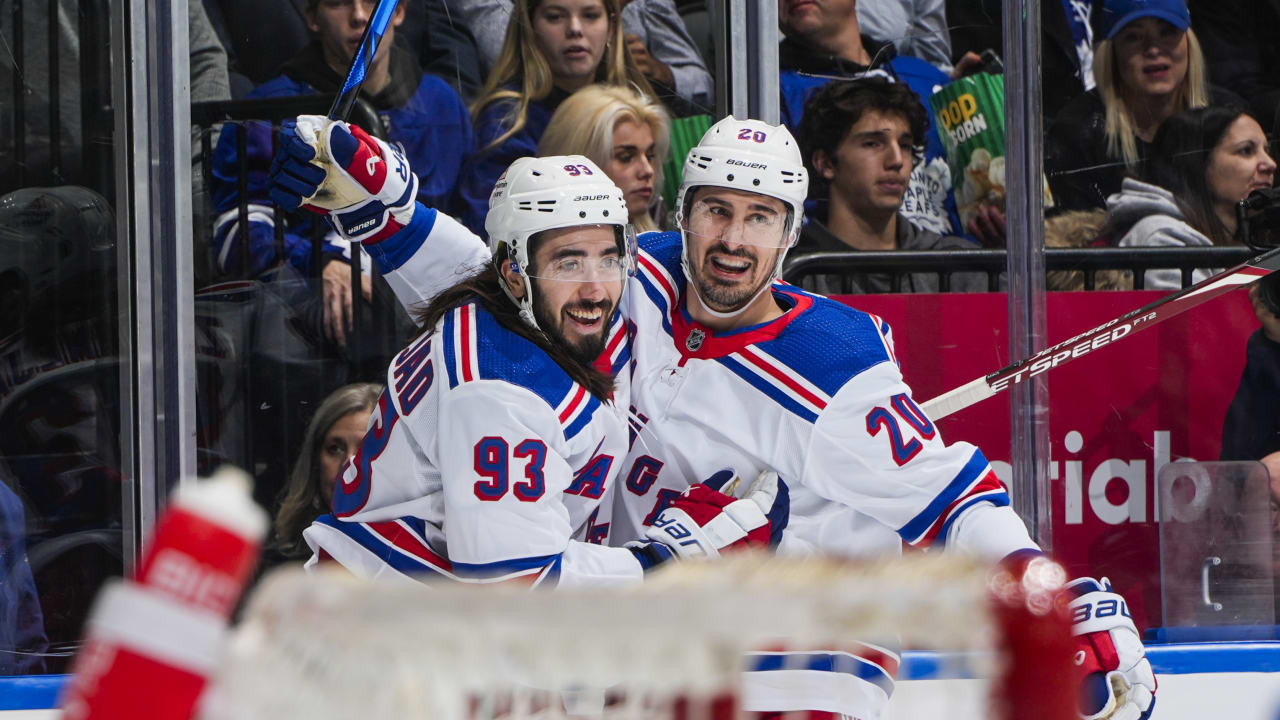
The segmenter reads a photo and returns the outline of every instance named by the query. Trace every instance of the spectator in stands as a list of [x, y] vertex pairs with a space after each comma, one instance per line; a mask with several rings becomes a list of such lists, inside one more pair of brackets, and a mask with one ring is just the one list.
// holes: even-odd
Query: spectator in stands
[[923, 60], [896, 54], [892, 43], [862, 35], [853, 0], [832, 0], [820, 3], [779, 0], [779, 21], [786, 36], [779, 48], [781, 107], [781, 120], [798, 138], [806, 100], [817, 90], [835, 78], [852, 79], [874, 69], [890, 74], [916, 92], [930, 120], [927, 135], [917, 139], [925, 148], [924, 160], [915, 164], [901, 210], [903, 216], [921, 229], [942, 235], [952, 234], [959, 226], [950, 172], [928, 101], [935, 87], [949, 82], [947, 74]]
[[1190, 18], [1184, 0], [1106, 0], [1101, 12], [1099, 32], [1101, 39], [1094, 48], [1093, 73], [1097, 86], [1066, 105], [1047, 132], [1045, 164], [1056, 207], [1062, 210], [1104, 208], [1108, 196], [1119, 191], [1126, 170], [1135, 171], [1164, 119], [1179, 111], [1214, 104], [1229, 104], [1235, 99], [1231, 94], [1209, 87], [1204, 59], [1194, 32], [1189, 29]]
[[[1104, 0], [1047, 0], [1040, 3], [1041, 17], [1041, 104], [1046, 127], [1070, 101], [1094, 87], [1092, 70], [1094, 35], [1091, 19], [1102, 6]], [[1003, 55], [1003, 24], [1001, 0], [946, 0], [946, 11], [954, 57], [959, 62], [961, 53], [965, 51], [980, 53], [988, 49]]]
[[670, 122], [666, 111], [654, 100], [629, 87], [596, 84], [580, 89], [562, 103], [553, 115], [538, 145], [538, 156], [582, 154], [596, 163], [623, 192], [631, 223], [640, 232], [660, 230], [654, 214], [661, 211], [662, 168], [668, 152]]
[[[1238, 107], [1209, 107], [1183, 111], [1166, 119], [1154, 138], [1140, 179], [1125, 178], [1120, 192], [1108, 199], [1109, 221], [1121, 246], [1198, 246], [1238, 244], [1235, 205], [1255, 190], [1273, 186], [1276, 164], [1267, 151], [1267, 139], [1258, 123]], [[1146, 288], [1181, 288], [1180, 271], [1173, 269], [1145, 271]], [[1193, 283], [1207, 278], [1212, 271], [1200, 268], [1193, 275]]]
[[[394, 43], [395, 33], [406, 12], [401, 5], [396, 11], [368, 71], [360, 96], [376, 109], [384, 127], [366, 129], [401, 146], [419, 178], [418, 199], [432, 207], [446, 207], [454, 192], [462, 162], [473, 141], [468, 113], [457, 93], [438, 77], [424, 74], [411, 54]], [[216, 219], [212, 251], [218, 272], [256, 278], [273, 271], [282, 261], [304, 276], [311, 276], [312, 250], [308, 229], [315, 220], [303, 212], [294, 217], [284, 235], [284, 257], [278, 257], [274, 234], [274, 215], [267, 199], [267, 172], [273, 154], [271, 129], [263, 123], [249, 123], [246, 156], [249, 186], [249, 268], [240, 267], [238, 174], [233, 125], [225, 126], [215, 154], [213, 170]], [[250, 98], [269, 98], [337, 92], [345, 78], [346, 71], [376, 4], [375, 0], [307, 0], [306, 19], [314, 37], [311, 43], [284, 65], [282, 74], [251, 92]], [[331, 232], [325, 238], [320, 268], [324, 294], [324, 327], [328, 338], [342, 344], [352, 323], [351, 246]], [[366, 283], [362, 293], [367, 301], [372, 294]]]
[[[914, 165], [923, 157], [928, 115], [914, 91], [904, 84], [882, 77], [835, 81], [818, 90], [806, 104], [798, 137], [811, 181], [811, 190], [826, 194], [827, 217], [809, 217], [793, 257], [809, 252], [864, 250], [868, 251], [970, 249], [975, 245], [961, 236], [946, 236], [916, 227], [902, 213], [902, 203]], [[938, 292], [940, 285], [937, 273], [910, 273], [903, 276], [900, 292]], [[892, 292], [891, 276], [860, 274], [853, 279], [857, 290], [865, 292]], [[985, 275], [961, 272], [950, 279], [950, 290], [985, 291], [988, 287]], [[844, 288], [819, 275], [805, 285], [824, 293], [845, 292]]]
[[1220, 461], [1263, 459], [1272, 475], [1273, 488], [1280, 489], [1280, 404], [1277, 400], [1280, 396], [1280, 283], [1272, 280], [1256, 283], [1250, 288], [1249, 298], [1261, 326], [1247, 339], [1246, 362], [1238, 388], [1224, 419]]
[[952, 69], [951, 50], [951, 37], [948, 29], [944, 0], [864, 0], [856, 5], [856, 13], [860, 28], [870, 36], [892, 42], [898, 54], [912, 56], [926, 61], [949, 73]]
[[1269, 127], [1277, 119], [1280, 108], [1280, 38], [1280, 3], [1275, 0], [1234, 0], [1228, 3], [1217, 0], [1189, 0], [1192, 23], [1201, 43], [1211, 78], [1218, 84], [1244, 98], [1253, 116]]
[[49, 644], [44, 626], [43, 613], [26, 554], [26, 519], [22, 501], [5, 482], [0, 481], [0, 582], [0, 676], [35, 674], [45, 673], [45, 658]]
[[317, 517], [330, 511], [330, 503], [337, 478], [347, 460], [354, 455], [367, 429], [371, 413], [377, 406], [382, 387], [371, 383], [350, 384], [337, 389], [324, 399], [309, 422], [296, 461], [280, 499], [274, 522], [274, 535], [264, 551], [264, 564], [306, 560], [312, 554], [302, 537], [302, 532]]
[[[259, 0], [202, 0], [212, 25], [228, 54], [232, 94], [237, 99], [245, 97], [254, 87], [275, 77], [284, 63], [291, 59], [310, 42], [306, 12], [307, 0], [281, 0], [264, 3]], [[443, 0], [416, 0], [402, 3], [406, 15], [397, 35], [399, 45], [414, 55], [424, 70], [445, 80], [465, 99], [473, 98], [483, 80], [477, 51], [468, 31], [452, 20]]]
[[517, 0], [506, 33], [505, 43], [478, 101], [471, 107], [475, 123], [476, 151], [468, 158], [459, 187], [463, 223], [482, 237], [487, 237], [483, 226], [490, 194], [499, 176], [516, 158], [535, 155], [538, 143], [554, 111], [573, 92], [595, 82], [617, 85], [633, 84], [642, 92], [651, 96], [653, 91], [626, 47], [619, 17], [619, 0]]
[[[639, 68], [660, 98], [678, 97], [687, 103], [687, 112], [713, 113], [713, 80], [672, 0], [622, 0], [621, 4], [621, 23], [625, 42]], [[491, 68], [497, 68], [513, 6], [513, 0], [445, 0], [455, 20], [471, 29], [485, 65]]]

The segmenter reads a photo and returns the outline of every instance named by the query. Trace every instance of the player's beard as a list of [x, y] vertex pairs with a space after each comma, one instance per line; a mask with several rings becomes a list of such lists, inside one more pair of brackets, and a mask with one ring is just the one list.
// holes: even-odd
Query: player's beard
[[[719, 312], [731, 312], [740, 309], [750, 302], [760, 292], [762, 285], [771, 282], [771, 273], [762, 273], [763, 265], [758, 251], [749, 250], [745, 247], [731, 249], [720, 242], [704, 251], [693, 269], [694, 278], [701, 300], [712, 310]], [[710, 256], [714, 253], [744, 259], [751, 263], [744, 273], [743, 279], [736, 281], [727, 281], [717, 277], [712, 273]]]
[[[564, 347], [572, 358], [583, 365], [590, 366], [597, 360], [604, 351], [615, 305], [609, 301], [593, 302], [584, 301], [567, 304], [561, 307], [559, 313], [553, 313], [543, 294], [537, 293], [535, 287], [534, 316], [539, 328], [550, 337], [552, 341]], [[598, 334], [587, 336], [575, 335], [572, 339], [567, 337], [563, 329], [566, 321], [564, 313], [569, 310], [583, 310], [588, 311], [598, 307], [602, 312], [602, 328]]]

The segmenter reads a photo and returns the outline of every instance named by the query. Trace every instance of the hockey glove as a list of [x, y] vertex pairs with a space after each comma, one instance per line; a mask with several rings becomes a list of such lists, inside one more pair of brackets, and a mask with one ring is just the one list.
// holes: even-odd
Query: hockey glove
[[281, 130], [279, 148], [272, 163], [270, 196], [273, 202], [289, 211], [300, 206], [327, 216], [337, 232], [352, 242], [375, 243], [392, 235], [409, 223], [415, 210], [418, 180], [399, 149], [370, 136], [359, 127], [317, 116], [303, 115], [293, 124], [286, 123]]
[[766, 471], [744, 490], [741, 499], [721, 492], [717, 489], [729, 483], [731, 488], [737, 486], [732, 470], [722, 470], [704, 482], [692, 485], [668, 507], [661, 512], [646, 531], [646, 539], [627, 544], [646, 570], [671, 558], [716, 557], [725, 549], [776, 545], [789, 518], [789, 490], [775, 472]]
[[1113, 591], [1108, 579], [1079, 578], [1067, 584], [1064, 590], [1072, 598], [1069, 603], [1076, 645], [1075, 664], [1081, 683], [1080, 711], [1084, 720], [1148, 720], [1153, 708], [1157, 683], [1136, 628], [1130, 616], [1124, 599]]

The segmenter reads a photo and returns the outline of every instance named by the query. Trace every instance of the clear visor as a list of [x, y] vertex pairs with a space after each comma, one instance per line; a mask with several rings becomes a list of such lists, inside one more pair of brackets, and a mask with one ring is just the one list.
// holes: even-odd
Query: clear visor
[[636, 246], [636, 235], [633, 227], [628, 224], [624, 230], [616, 226], [599, 226], [609, 228], [621, 235], [618, 250], [602, 255], [591, 256], [584, 252], [572, 250], [552, 258], [541, 266], [531, 267], [527, 273], [529, 277], [553, 281], [593, 283], [623, 281], [634, 273]]
[[684, 232], [701, 240], [720, 241], [728, 243], [749, 245], [766, 248], [780, 248], [788, 246], [788, 213], [778, 213], [749, 207], [738, 217], [739, 209], [720, 203], [698, 200], [693, 203], [686, 215], [681, 218], [681, 227]]

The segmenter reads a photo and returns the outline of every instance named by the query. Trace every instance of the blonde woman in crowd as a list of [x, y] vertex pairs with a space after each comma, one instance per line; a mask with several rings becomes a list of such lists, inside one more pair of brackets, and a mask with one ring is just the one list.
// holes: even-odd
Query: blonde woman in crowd
[[668, 154], [670, 120], [664, 108], [653, 98], [632, 87], [595, 84], [577, 91], [562, 103], [553, 115], [538, 145], [538, 156], [581, 154], [594, 161], [624, 193], [631, 223], [639, 233], [661, 229], [653, 214], [660, 211], [663, 166]]
[[1068, 210], [1104, 208], [1107, 197], [1120, 191], [1122, 178], [1135, 171], [1164, 119], [1185, 109], [1239, 102], [1232, 94], [1209, 86], [1204, 56], [1190, 24], [1190, 15], [1184, 0], [1106, 0], [1101, 12], [1100, 40], [1094, 48], [1093, 71], [1097, 86], [1068, 104], [1048, 129], [1045, 164], [1056, 207]]
[[472, 108], [476, 149], [464, 164], [459, 189], [463, 223], [482, 237], [486, 237], [483, 226], [490, 194], [499, 176], [515, 158], [535, 155], [539, 141], [554, 111], [571, 93], [593, 83], [635, 86], [649, 96], [653, 91], [626, 49], [620, 18], [619, 0], [516, 0], [508, 26], [503, 49], [481, 93]]

